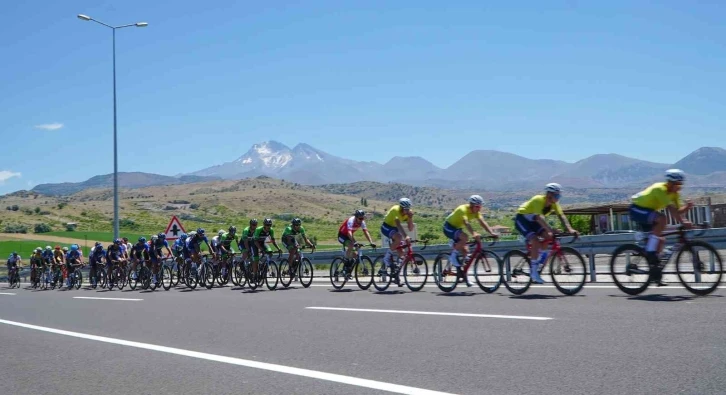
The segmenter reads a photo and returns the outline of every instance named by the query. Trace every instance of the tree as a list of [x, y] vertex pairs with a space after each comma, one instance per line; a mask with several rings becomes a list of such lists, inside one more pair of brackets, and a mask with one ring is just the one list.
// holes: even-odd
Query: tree
[[572, 227], [576, 230], [581, 234], [585, 235], [586, 234], [590, 234], [590, 216], [584, 215], [568, 215], [567, 217]]
[[39, 223], [34, 226], [34, 233], [45, 233], [50, 232], [52, 231], [51, 227], [47, 224], [43, 223]]

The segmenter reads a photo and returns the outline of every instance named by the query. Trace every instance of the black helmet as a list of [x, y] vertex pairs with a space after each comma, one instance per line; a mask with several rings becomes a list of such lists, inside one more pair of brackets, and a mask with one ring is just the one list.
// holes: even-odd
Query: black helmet
[[164, 240], [165, 240], [165, 233], [160, 233], [157, 235], [159, 239]]
[[202, 235], [206, 234], [205, 233], [205, 230], [202, 228], [198, 228], [197, 230], [197, 234]]
[[366, 214], [364, 210], [359, 209], [355, 211], [354, 216], [359, 218], [364, 217], [365, 217]]
[[258, 224], [258, 220], [256, 219], [252, 219], [249, 221], [249, 225], [252, 226], [257, 226]]
[[268, 218], [265, 218], [263, 222], [263, 226], [271, 226], [272, 224], [272, 219]]
[[144, 237], [140, 237], [138, 240], [139, 243], [146, 243], [146, 238]]
[[230, 226], [228, 230], [229, 232], [230, 233], [234, 233], [232, 234], [236, 233], [237, 229], [236, 226]]
[[297, 225], [301, 225], [302, 220], [298, 218], [294, 218], [292, 221], [292, 225], [297, 226]]

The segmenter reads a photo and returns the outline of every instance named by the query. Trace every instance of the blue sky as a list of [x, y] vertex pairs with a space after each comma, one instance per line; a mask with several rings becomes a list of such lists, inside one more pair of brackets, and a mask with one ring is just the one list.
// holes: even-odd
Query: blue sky
[[4, 152], [0, 159], [0, 193], [29, 188], [38, 183], [76, 181], [112, 172], [112, 86], [111, 29], [75, 18], [79, 12], [113, 25], [145, 21], [149, 27], [117, 30], [117, 80], [120, 171], [143, 171], [170, 175], [193, 171], [238, 158], [255, 142], [275, 139], [292, 147], [300, 141], [344, 158], [384, 162], [394, 155], [424, 157], [445, 168], [473, 149], [496, 149], [530, 157], [575, 161], [597, 153], [615, 153], [671, 164], [701, 146], [726, 146], [726, 24], [726, 2], [641, 1], [512, 1], [493, 6], [481, 1], [368, 1], [175, 2], [31, 1], [4, 4], [0, 22], [0, 71], [0, 134]]

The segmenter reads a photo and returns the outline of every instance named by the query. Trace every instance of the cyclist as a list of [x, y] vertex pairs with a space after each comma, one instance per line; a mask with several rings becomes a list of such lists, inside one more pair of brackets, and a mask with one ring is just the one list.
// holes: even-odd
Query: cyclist
[[53, 259], [55, 264], [63, 264], [64, 262], [65, 255], [63, 249], [62, 251], [60, 246], [56, 245], [54, 249], [53, 255]]
[[72, 244], [69, 251], [67, 253], [65, 258], [66, 266], [66, 276], [67, 286], [70, 287], [70, 274], [73, 273], [74, 265], [83, 265], [82, 257], [77, 244]]
[[125, 239], [116, 239], [115, 242], [119, 247], [120, 252], [121, 256], [124, 260], [128, 260], [130, 257], [130, 247], [123, 240]]
[[[232, 248], [232, 242], [238, 244], [236, 233], [237, 229], [236, 226], [231, 226], [228, 228], [228, 232], [224, 232], [220, 237], [220, 240], [218, 248], [222, 261], [226, 260], [230, 253], [234, 253], [234, 250]], [[226, 278], [227, 272], [227, 265], [223, 265], [221, 272], [222, 276]], [[231, 261], [229, 264], [231, 265]]]
[[11, 255], [9, 257], [7, 261], [8, 278], [8, 282], [10, 282], [10, 274], [14, 271], [12, 270], [17, 270], [17, 268], [22, 262], [20, 255], [19, 256], [17, 252], [13, 251]]
[[89, 261], [90, 269], [89, 271], [90, 283], [92, 287], [96, 287], [96, 273], [105, 262], [106, 260], [107, 254], [100, 242], [96, 242], [94, 247], [89, 254], [88, 261]]
[[112, 280], [111, 272], [113, 263], [117, 262], [121, 263], [124, 259], [124, 258], [121, 252], [120, 243], [114, 242], [109, 244], [106, 251], [106, 262], [108, 283], [109, 290], [115, 285]]
[[299, 245], [297, 238], [298, 235], [301, 236], [307, 246], [313, 247], [313, 245], [306, 236], [304, 227], [301, 224], [301, 219], [297, 218], [294, 218], [289, 225], [285, 228], [281, 237], [282, 244], [287, 248], [289, 254], [288, 258], [291, 268], [295, 261], [296, 262], [299, 257], [298, 251]]
[[211, 252], [215, 254], [219, 254], [220, 250], [219, 251], [219, 246], [221, 238], [225, 232], [223, 232], [225, 231], [220, 229], [217, 234], [217, 235], [213, 237], [210, 244], [211, 244]]
[[47, 274], [46, 279], [46, 284], [50, 283], [50, 270], [53, 263], [54, 257], [54, 249], [50, 246], [46, 246], [42, 254], [43, 264], [44, 270]]
[[375, 245], [367, 228], [365, 221], [366, 212], [360, 209], [359, 209], [355, 211], [354, 215], [343, 222], [338, 231], [338, 242], [342, 244], [348, 260], [354, 258], [354, 245], [356, 241], [353, 234], [359, 229], [362, 230], [365, 236], [374, 249]]
[[193, 267], [195, 267], [200, 258], [201, 251], [200, 247], [202, 242], [205, 243], [209, 251], [212, 251], [207, 238], [205, 235], [205, 230], [202, 228], [198, 228], [196, 232], [193, 231], [188, 235], [186, 243], [189, 254], [193, 262]]
[[463, 231], [465, 226], [476, 241], [480, 241], [481, 237], [478, 233], [473, 230], [470, 221], [476, 219], [482, 228], [483, 228], [493, 237], [498, 238], [498, 235], [493, 232], [491, 228], [482, 216], [481, 211], [484, 200], [480, 195], [471, 195], [468, 200], [468, 204], [463, 204], [459, 206], [447, 216], [443, 226], [443, 231], [447, 238], [451, 240], [451, 244], [453, 247], [449, 260], [456, 268], [458, 278], [465, 281], [466, 277], [461, 270], [461, 263], [457, 256], [467, 257], [468, 253], [467, 244], [469, 240], [469, 234]]
[[133, 245], [129, 253], [131, 261], [131, 266], [132, 278], [136, 280], [136, 272], [137, 264], [143, 260], [147, 260], [150, 259], [149, 254], [149, 247], [146, 238], [142, 236], [138, 239], [137, 243]]
[[248, 258], [249, 260], [251, 248], [255, 246], [254, 242], [250, 242], [254, 239], [254, 234], [257, 228], [258, 224], [257, 219], [250, 219], [248, 227], [244, 228], [238, 242], [238, 246], [242, 255], [243, 262], [246, 262]]
[[260, 252], [260, 251], [264, 251], [264, 253], [270, 253], [271, 249], [267, 245], [265, 241], [269, 237], [272, 244], [276, 247], [278, 252], [282, 252], [275, 240], [274, 231], [272, 228], [272, 219], [266, 217], [263, 221], [263, 227], [256, 229], [253, 235], [254, 240], [253, 258], [253, 274], [256, 279]]
[[159, 269], [159, 265], [164, 257], [163, 249], [166, 248], [168, 255], [166, 256], [171, 256], [171, 251], [168, 244], [166, 240], [166, 236], [164, 233], [160, 233], [157, 235], [152, 235], [151, 239], [149, 242], [150, 258], [153, 266], [152, 271], [153, 275], [152, 278], [154, 283], [158, 284], [157, 275]]
[[30, 258], [31, 270], [31, 279], [35, 279], [36, 277], [40, 277], [41, 270], [44, 269], [42, 253], [43, 251], [41, 247], [37, 247], [33, 252]]
[[[561, 185], [557, 183], [549, 183], [544, 187], [545, 194], [536, 195], [528, 201], [520, 206], [514, 220], [516, 229], [525, 239], [531, 243], [530, 258], [531, 262], [530, 267], [532, 281], [538, 284], [542, 284], [544, 282], [539, 274], [539, 266], [544, 264], [545, 257], [544, 254], [540, 255], [540, 251], [552, 240], [554, 231], [544, 219], [548, 215], [554, 212], [557, 214], [562, 224], [567, 230], [568, 233], [579, 235], [571, 226], [558, 202], [561, 196]], [[537, 237], [543, 237], [542, 241]]]
[[172, 253], [175, 258], [179, 258], [180, 257], [185, 259], [187, 258], [185, 253], [186, 245], [187, 233], [182, 233], [175, 241], [172, 247]]
[[[682, 224], [687, 228], [692, 228], [692, 223], [682, 216], [694, 205], [691, 201], [687, 201], [685, 205], [681, 206], [680, 197], [680, 191], [685, 180], [685, 173], [679, 169], [668, 169], [665, 173], [665, 182], [659, 182], [632, 196], [629, 211], [631, 221], [639, 224], [644, 232], [650, 232], [646, 246], [647, 258], [652, 265], [657, 267], [658, 257], [664, 247], [665, 239], [661, 236], [667, 224], [666, 216], [658, 211], [666, 209], [675, 221]], [[661, 273], [652, 273], [660, 286], [666, 284], [661, 281]]]
[[411, 208], [412, 205], [410, 199], [404, 197], [400, 199], [398, 203], [390, 208], [381, 227], [381, 232], [385, 238], [390, 239], [389, 247], [383, 259], [385, 266], [390, 266], [392, 254], [397, 252], [398, 258], [403, 258], [403, 250], [396, 248], [401, 244], [402, 239], [409, 243], [410, 239], [403, 227], [402, 222], [406, 222], [408, 226], [408, 231], [413, 232], [414, 228], [413, 221], [413, 212]]

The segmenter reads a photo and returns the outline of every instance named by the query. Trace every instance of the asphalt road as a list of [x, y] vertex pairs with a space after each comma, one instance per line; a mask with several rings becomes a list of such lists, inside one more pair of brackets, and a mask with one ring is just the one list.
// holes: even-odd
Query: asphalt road
[[[0, 327], [2, 394], [156, 393], [273, 394], [362, 394], [388, 392], [420, 393], [424, 390], [461, 394], [632, 393], [645, 394], [682, 393], [691, 394], [726, 393], [726, 341], [722, 333], [726, 323], [726, 301], [721, 290], [708, 297], [693, 297], [684, 289], [674, 286], [647, 290], [643, 296], [629, 297], [614, 288], [589, 288], [569, 298], [548, 287], [533, 287], [524, 296], [514, 297], [504, 289], [488, 295], [473, 287], [447, 295], [428, 287], [416, 294], [399, 287], [383, 293], [350, 289], [338, 293], [324, 283], [311, 288], [253, 292], [230, 287], [188, 292], [179, 288], [168, 291], [40, 291], [0, 288]], [[139, 300], [78, 299], [74, 297], [122, 298]], [[440, 312], [465, 315], [436, 315]]]

